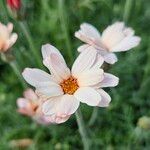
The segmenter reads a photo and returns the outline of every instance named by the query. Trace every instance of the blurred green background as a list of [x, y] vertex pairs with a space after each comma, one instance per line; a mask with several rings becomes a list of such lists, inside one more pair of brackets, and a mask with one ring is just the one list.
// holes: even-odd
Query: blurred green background
[[[128, 150], [132, 149], [137, 150], [146, 150], [150, 149], [150, 80], [150, 7], [150, 0], [64, 0], [22, 0], [22, 20], [20, 21], [12, 18], [7, 10], [6, 3], [4, 0], [0, 0], [0, 22], [7, 24], [9, 22], [14, 22], [14, 31], [18, 33], [19, 37], [16, 43], [12, 48], [12, 51], [20, 67], [21, 72], [26, 67], [37, 67], [35, 58], [30, 49], [35, 49], [41, 59], [40, 49], [42, 44], [50, 43], [60, 49], [70, 66], [71, 66], [70, 59], [67, 55], [67, 52], [70, 48], [75, 57], [76, 55], [76, 49], [82, 43], [74, 37], [74, 32], [79, 29], [79, 25], [84, 22], [90, 23], [97, 27], [99, 31], [103, 31], [104, 28], [115, 21], [125, 21], [127, 25], [133, 27], [142, 40], [139, 46], [127, 52], [117, 54], [119, 59], [119, 61], [108, 71], [111, 72], [120, 78], [120, 82], [117, 88], [107, 89], [112, 98], [112, 102], [108, 108], [99, 108], [98, 112], [98, 116], [93, 126], [89, 127], [89, 133], [91, 137], [92, 149], [95, 150], [103, 149], [110, 150]], [[57, 149], [63, 150], [76, 149], [76, 150], [83, 149], [74, 114], [66, 123], [58, 125], [41, 126], [36, 124], [29, 118], [21, 115], [16, 112], [16, 99], [22, 96], [23, 89], [17, 78], [8, 64], [1, 61], [0, 59], [0, 150], [17, 149], [12, 143], [12, 140], [28, 138], [33, 140], [33, 144], [26, 148], [30, 150]], [[93, 108], [86, 105], [82, 105], [81, 109], [87, 126], [92, 112]], [[31, 36], [31, 39], [23, 28], [22, 24], [24, 25]], [[142, 116], [148, 116], [143, 118], [139, 120]]]

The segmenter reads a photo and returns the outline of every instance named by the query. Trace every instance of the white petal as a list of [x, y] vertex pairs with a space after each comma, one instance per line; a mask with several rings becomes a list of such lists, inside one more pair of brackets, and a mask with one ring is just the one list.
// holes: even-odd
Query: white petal
[[66, 115], [67, 115], [67, 116], [72, 114], [78, 109], [79, 105], [80, 102], [72, 95], [71, 95], [65, 94], [67, 95], [63, 95], [61, 99], [57, 108], [57, 116]]
[[26, 68], [23, 72], [22, 74], [25, 80], [31, 85], [35, 87], [40, 86], [43, 84], [49, 82], [47, 83], [51, 82], [49, 83], [54, 83], [52, 79], [51, 80], [51, 76], [47, 73], [39, 69], [31, 68]]
[[97, 57], [94, 64], [93, 64], [92, 68], [100, 68], [104, 62], [104, 60], [103, 56], [102, 56], [98, 53]]
[[49, 44], [45, 44], [47, 45], [42, 46], [42, 53], [44, 60], [43, 62], [45, 66], [49, 69], [52, 75], [56, 78], [58, 82], [60, 82], [64, 79], [67, 79], [70, 75], [70, 71], [66, 64], [66, 63], [62, 55], [61, 54], [56, 48]]
[[82, 23], [80, 27], [82, 31], [83, 32], [85, 32], [83, 33], [89, 37], [95, 38], [96, 39], [100, 39], [100, 34], [98, 30], [93, 26], [92, 25], [87, 23], [83, 23], [83, 25]]
[[13, 29], [13, 24], [12, 23], [8, 23], [7, 26], [7, 30], [8, 28], [9, 33], [11, 33]]
[[18, 37], [19, 36], [15, 33], [13, 33], [10, 37], [8, 41], [9, 41], [9, 47], [11, 47], [16, 41]]
[[134, 31], [132, 28], [128, 27], [129, 28], [125, 28], [124, 31], [123, 31], [126, 36], [133, 36], [135, 32]]
[[117, 46], [112, 47], [110, 51], [114, 52], [125, 51], [130, 50], [130, 49], [135, 47], [140, 43], [141, 39], [140, 37], [136, 36], [129, 36], [125, 38], [121, 41], [121, 42], [116, 45]]
[[79, 74], [85, 70], [87, 70], [92, 66], [95, 61], [97, 55], [97, 51], [92, 47], [91, 46], [86, 49], [86, 50], [79, 54], [79, 55], [75, 61], [72, 67], [72, 73], [75, 77]]
[[70, 75], [70, 70], [67, 66], [63, 58], [62, 60], [60, 56], [55, 53], [50, 53], [52, 54], [43, 61], [49, 69], [52, 74], [55, 77], [61, 82], [63, 79], [67, 79]]
[[56, 113], [57, 107], [61, 99], [61, 96], [59, 97], [52, 98], [46, 101], [42, 104], [42, 111], [44, 114], [45, 115], [51, 115]]
[[42, 53], [43, 59], [47, 58], [48, 57], [53, 53], [57, 53], [55, 54], [59, 55], [59, 58], [60, 56], [62, 60], [63, 58], [61, 54], [58, 49], [53, 46], [50, 44], [46, 44], [42, 46]]
[[92, 86], [99, 83], [103, 80], [104, 76], [103, 78], [103, 72], [104, 74], [103, 70], [98, 68], [98, 69], [93, 68], [91, 69], [90, 69], [86, 71], [85, 71], [78, 76], [78, 83], [80, 87], [85, 86]]
[[92, 88], [88, 87], [82, 87], [78, 89], [74, 94], [74, 95], [80, 102], [85, 103], [88, 105], [93, 106], [97, 106], [101, 100], [101, 96], [100, 95], [97, 91]]
[[81, 45], [80, 47], [78, 47], [77, 51], [80, 52], [82, 52], [90, 46], [91, 45], [85, 44]]
[[59, 124], [64, 122], [68, 120], [70, 117], [71, 116], [62, 117], [58, 116], [54, 114], [55, 115], [48, 116], [48, 121], [55, 124]]
[[112, 25], [107, 27], [103, 32], [102, 37], [102, 41], [107, 48], [110, 49], [123, 39], [125, 36], [123, 32], [124, 27], [124, 23], [122, 22], [118, 22]]
[[58, 124], [66, 122], [70, 117], [71, 116], [68, 116], [64, 117], [56, 117], [55, 122], [56, 123]]
[[100, 86], [101, 87], [113, 87], [117, 86], [119, 82], [119, 78], [113, 75], [108, 73], [104, 73], [104, 79], [101, 81]]
[[100, 93], [101, 97], [101, 100], [99, 104], [97, 105], [100, 107], [108, 107], [111, 100], [111, 98], [108, 93], [107, 93], [102, 89], [98, 89], [100, 90], [96, 90]]
[[102, 36], [103, 39], [107, 38], [111, 36], [115, 33], [117, 32], [115, 31], [122, 31], [124, 27], [124, 23], [122, 22], [115, 22], [115, 23], [109, 26], [103, 31]]
[[112, 53], [108, 53], [108, 54], [104, 56], [105, 63], [106, 62], [110, 64], [113, 64], [117, 62], [118, 60], [116, 55]]
[[43, 94], [41, 95], [44, 95], [49, 98], [52, 97], [62, 95], [64, 94], [62, 88], [58, 85], [54, 84], [56, 85], [50, 84], [46, 84], [48, 85], [41, 86], [36, 88], [37, 91], [41, 93]]
[[45, 72], [39, 69], [32, 69], [26, 68], [23, 73], [22, 73], [25, 80], [30, 84], [35, 87], [36, 87], [37, 91], [38, 91], [43, 94], [47, 96], [48, 97], [56, 96], [64, 94], [63, 93], [62, 88], [56, 83], [52, 80], [51, 76]]

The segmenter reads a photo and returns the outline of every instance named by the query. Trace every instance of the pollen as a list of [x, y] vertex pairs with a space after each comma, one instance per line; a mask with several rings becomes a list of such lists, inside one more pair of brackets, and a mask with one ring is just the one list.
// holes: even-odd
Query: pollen
[[75, 92], [79, 87], [77, 81], [77, 79], [71, 76], [69, 78], [65, 80], [61, 83], [60, 84], [60, 85], [63, 90], [65, 94], [73, 95]]

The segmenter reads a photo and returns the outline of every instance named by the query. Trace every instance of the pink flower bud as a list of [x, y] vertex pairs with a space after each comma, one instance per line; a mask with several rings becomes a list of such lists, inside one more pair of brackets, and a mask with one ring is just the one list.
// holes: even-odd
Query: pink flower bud
[[19, 10], [21, 6], [21, 0], [7, 0], [7, 5], [13, 10]]

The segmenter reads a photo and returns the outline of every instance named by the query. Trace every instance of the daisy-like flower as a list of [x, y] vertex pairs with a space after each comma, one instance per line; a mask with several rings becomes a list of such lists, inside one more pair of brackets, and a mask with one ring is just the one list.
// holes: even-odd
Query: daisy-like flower
[[63, 118], [71, 115], [78, 109], [80, 102], [85, 103], [88, 105], [93, 106], [107, 107], [111, 100], [110, 96], [101, 88], [106, 87], [115, 87], [118, 83], [118, 79], [116, 76], [106, 73], [100, 68], [103, 63], [103, 57], [101, 57], [93, 47], [90, 47], [80, 54], [75, 61], [73, 65], [71, 71], [67, 66], [63, 57], [57, 49], [49, 44], [42, 46], [43, 64], [48, 68], [51, 73], [51, 75], [41, 70], [37, 69], [26, 68], [23, 73], [24, 79], [31, 85], [35, 87], [38, 94], [40, 93], [40, 96], [45, 97], [46, 99], [42, 106], [43, 114], [50, 116], [59, 117]]
[[75, 37], [86, 43], [78, 48], [79, 53], [80, 52], [84, 51], [87, 47], [92, 46], [96, 49], [97, 49], [100, 54], [104, 57], [105, 62], [106, 62], [110, 64], [114, 64], [117, 60], [117, 58], [114, 52], [118, 52], [130, 50], [132, 48], [138, 45], [141, 39], [140, 38], [140, 37], [134, 35], [134, 31], [133, 29], [129, 27], [125, 27], [124, 23], [122, 22], [117, 22], [107, 27], [102, 33], [102, 36], [100, 33], [95, 27], [87, 23], [85, 23], [81, 24], [80, 29], [79, 31], [75, 32]]
[[[49, 124], [54, 122], [54, 117], [45, 116], [42, 112], [41, 105], [42, 105], [42, 101], [35, 93], [32, 89], [27, 89], [24, 93], [24, 98], [18, 98], [17, 101], [18, 108], [18, 112], [22, 114], [30, 117], [37, 122], [41, 124]], [[65, 120], [69, 118], [55, 118], [60, 122], [63, 122], [61, 121]]]
[[17, 35], [16, 33], [12, 33], [13, 28], [13, 24], [12, 23], [8, 23], [6, 27], [4, 24], [0, 23], [0, 52], [4, 52], [8, 50], [16, 41], [18, 36]]

